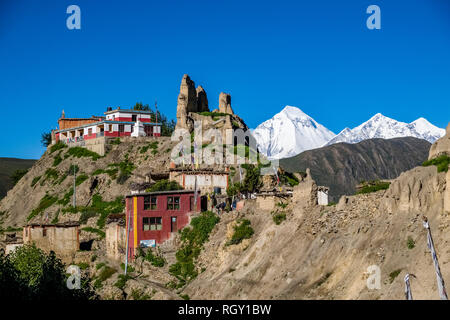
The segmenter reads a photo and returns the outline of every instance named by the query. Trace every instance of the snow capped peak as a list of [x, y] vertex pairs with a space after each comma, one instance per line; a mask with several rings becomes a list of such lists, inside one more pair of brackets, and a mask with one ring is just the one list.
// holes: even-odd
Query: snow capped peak
[[320, 147], [336, 135], [298, 108], [293, 106], [286, 106], [282, 111], [278, 113], [272, 118], [259, 125], [253, 132], [253, 134], [258, 144], [259, 151], [264, 154], [270, 159], [279, 159], [293, 156], [303, 151]]
[[445, 130], [436, 127], [423, 118], [420, 118], [410, 123], [401, 122], [385, 116], [380, 113], [379, 112], [367, 121], [351, 130], [344, 130], [326, 144], [329, 145], [340, 142], [355, 143], [368, 139], [379, 138], [389, 139], [400, 137], [405, 137], [409, 136], [427, 140], [432, 143], [445, 134]]
[[311, 117], [297, 107], [288, 105], [270, 119], [262, 123], [252, 132], [257, 142], [259, 151], [264, 154], [270, 159], [280, 159], [294, 156], [306, 150], [318, 148], [323, 146], [341, 142], [352, 143], [357, 143], [364, 140], [376, 138], [388, 139], [409, 136], [427, 140], [432, 143], [441, 137], [445, 135], [445, 130], [435, 126], [422, 117], [410, 123], [401, 122], [386, 116], [378, 112], [368, 120], [360, 125], [352, 129], [346, 127], [337, 135], [318, 123]]

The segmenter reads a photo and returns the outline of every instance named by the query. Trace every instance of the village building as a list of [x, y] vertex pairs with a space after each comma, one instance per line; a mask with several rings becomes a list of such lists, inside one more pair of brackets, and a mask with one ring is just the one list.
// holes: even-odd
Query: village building
[[76, 252], [80, 249], [79, 234], [79, 229], [80, 223], [71, 221], [70, 222], [55, 224], [30, 224], [24, 227], [23, 232], [23, 244], [30, 244], [34, 243], [37, 247], [45, 251], [53, 251], [63, 259], [65, 258], [69, 259], [74, 256]]
[[107, 221], [105, 233], [106, 252], [106, 256], [110, 259], [118, 261], [123, 261], [125, 257], [126, 251], [126, 231], [125, 214], [116, 214], [114, 215], [109, 215]]
[[65, 113], [63, 112], [61, 117], [58, 121], [59, 126], [59, 130], [54, 131], [55, 142], [61, 141], [67, 143], [76, 142], [103, 137], [116, 137], [131, 136], [135, 137], [146, 136], [152, 136], [157, 137], [161, 135], [161, 123], [157, 123], [157, 118], [153, 123], [151, 118], [152, 112], [148, 111], [125, 109], [118, 108], [113, 110], [109, 107], [107, 112], [105, 112], [105, 116], [88, 118], [65, 118]]
[[183, 168], [170, 168], [169, 176], [169, 180], [175, 181], [184, 188], [188, 190], [195, 190], [196, 185], [201, 194], [224, 194], [229, 184], [229, 172], [228, 168], [221, 170], [216, 170], [212, 168], [207, 168], [195, 170], [189, 169], [187, 170]]
[[132, 259], [138, 252], [136, 248], [143, 247], [153, 247], [164, 242], [170, 238], [172, 234], [177, 232], [190, 223], [190, 217], [191, 213], [200, 211], [201, 205], [199, 196], [196, 205], [194, 199], [194, 191], [188, 190], [174, 190], [146, 193], [139, 193], [131, 194], [126, 196], [126, 229], [129, 235], [128, 248], [128, 257]]
[[324, 186], [318, 186], [317, 194], [318, 200], [318, 205], [323, 205], [325, 206], [329, 204], [328, 196], [329, 190], [329, 188]]
[[110, 108], [105, 112], [105, 116], [98, 117], [94, 116], [90, 118], [66, 118], [64, 111], [58, 121], [59, 129], [52, 131], [52, 145], [58, 142], [62, 142], [72, 147], [84, 147], [103, 156], [105, 153], [105, 146], [108, 139], [123, 137], [157, 137], [161, 136], [161, 123], [158, 123], [157, 119], [152, 119], [153, 112], [149, 111], [126, 109], [120, 109], [120, 107], [114, 110]]

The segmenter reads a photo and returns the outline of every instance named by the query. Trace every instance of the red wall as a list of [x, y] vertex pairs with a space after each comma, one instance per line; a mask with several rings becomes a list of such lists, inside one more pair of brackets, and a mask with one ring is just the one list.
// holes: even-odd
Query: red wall
[[[177, 217], [177, 231], [189, 224], [190, 218], [190, 198], [194, 196], [194, 192], [188, 193], [164, 195], [157, 195], [157, 206], [156, 210], [144, 210], [144, 195], [136, 195], [137, 199], [137, 246], [139, 246], [141, 240], [155, 240], [158, 245], [169, 239], [171, 232], [171, 217]], [[143, 231], [143, 217], [162, 217], [162, 230], [155, 230]], [[180, 196], [180, 210], [167, 210], [167, 196]], [[126, 201], [127, 224], [131, 212], [131, 225], [133, 228], [133, 198], [127, 196]], [[130, 248], [134, 248], [134, 229], [130, 231], [129, 246]], [[200, 211], [200, 198], [197, 199], [197, 211]], [[133, 258], [137, 252], [136, 250], [130, 258]]]

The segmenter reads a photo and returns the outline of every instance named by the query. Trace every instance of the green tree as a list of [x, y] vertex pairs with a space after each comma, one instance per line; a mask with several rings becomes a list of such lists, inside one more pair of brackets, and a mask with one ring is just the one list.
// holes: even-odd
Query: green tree
[[151, 110], [148, 104], [145, 105], [141, 102], [137, 102], [133, 108], [133, 110], [144, 111], [151, 111]]
[[41, 143], [44, 147], [48, 147], [52, 142], [52, 137], [51, 132], [45, 132], [41, 134]]
[[34, 245], [27, 245], [18, 248], [12, 253], [5, 257], [2, 251], [0, 254], [0, 297], [11, 297], [11, 293], [21, 300], [44, 300], [48, 299], [57, 300], [81, 300], [96, 299], [97, 296], [89, 284], [89, 279], [85, 276], [81, 276], [81, 288], [72, 290], [67, 287], [67, 281], [66, 266], [58, 259], [52, 250], [48, 255]]
[[247, 164], [249, 165], [242, 165], [242, 167], [246, 169], [246, 172], [243, 184], [240, 188], [240, 191], [243, 192], [251, 193], [256, 192], [261, 188], [262, 184], [261, 178], [260, 177], [260, 173], [259, 168], [252, 164]]

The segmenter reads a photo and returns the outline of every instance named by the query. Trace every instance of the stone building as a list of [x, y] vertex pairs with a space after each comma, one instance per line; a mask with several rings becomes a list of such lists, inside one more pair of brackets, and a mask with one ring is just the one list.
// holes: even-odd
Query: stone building
[[180, 185], [187, 190], [195, 190], [195, 185], [197, 182], [197, 187], [201, 194], [212, 193], [221, 194], [225, 193], [228, 186], [228, 181], [229, 171], [225, 169], [225, 170], [202, 169], [196, 170], [184, 170], [180, 168], [171, 168], [169, 175], [169, 180], [175, 181]]
[[125, 214], [122, 221], [121, 219], [111, 221], [110, 218], [106, 226], [105, 238], [106, 248], [106, 254], [108, 258], [114, 260], [118, 261], [122, 261], [125, 259], [126, 247], [126, 233]]
[[30, 244], [34, 243], [37, 247], [45, 251], [53, 251], [63, 259], [73, 257], [80, 247], [79, 236], [79, 222], [65, 222], [67, 223], [51, 224], [30, 224], [24, 227], [23, 232], [23, 244]]

